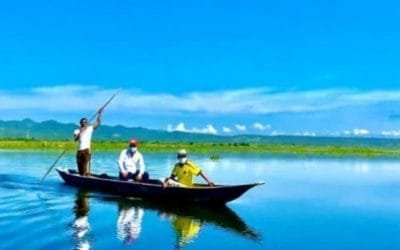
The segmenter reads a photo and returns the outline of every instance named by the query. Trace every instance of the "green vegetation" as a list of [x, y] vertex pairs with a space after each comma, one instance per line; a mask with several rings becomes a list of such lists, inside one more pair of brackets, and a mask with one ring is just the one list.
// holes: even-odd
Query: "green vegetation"
[[[190, 152], [204, 153], [210, 156], [210, 159], [219, 159], [222, 154], [228, 152], [247, 153], [254, 152], [259, 153], [276, 154], [295, 155], [304, 156], [311, 155], [334, 156], [350, 156], [373, 157], [400, 157], [400, 148], [391, 145], [387, 146], [355, 145], [316, 145], [281, 143], [283, 144], [251, 143], [224, 143], [182, 142], [169, 142], [150, 141], [146, 142], [141, 142], [139, 147], [142, 152], [176, 152], [179, 148], [184, 148]], [[75, 142], [64, 140], [38, 140], [10, 139], [8, 140], [0, 140], [0, 149], [47, 150], [60, 150], [67, 149], [75, 150]], [[103, 150], [117, 151], [126, 147], [126, 141], [93, 141], [92, 146], [94, 150]]]
[[212, 156], [211, 154], [209, 158], [212, 160], [219, 160], [220, 159], [220, 155], [216, 154], [212, 154]]

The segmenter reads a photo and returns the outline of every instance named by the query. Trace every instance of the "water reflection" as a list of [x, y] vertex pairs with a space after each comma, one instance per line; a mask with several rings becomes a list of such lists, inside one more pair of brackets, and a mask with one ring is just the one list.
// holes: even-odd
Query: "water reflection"
[[194, 241], [200, 231], [202, 225], [202, 221], [199, 220], [189, 216], [179, 216], [175, 214], [170, 214], [163, 212], [160, 215], [164, 218], [168, 218], [171, 222], [173, 228], [176, 234], [176, 242], [175, 249], [180, 249], [184, 246]]
[[221, 229], [225, 230], [255, 241], [261, 241], [261, 235], [253, 230], [234, 212], [229, 208], [225, 206], [221, 207], [212, 208], [193, 206], [177, 206], [169, 205], [134, 199], [134, 200], [121, 197], [117, 198], [107, 197], [102, 198], [109, 201], [117, 201], [119, 207], [123, 207], [131, 209], [138, 209], [156, 211], [161, 218], [166, 218], [171, 221], [171, 224], [176, 234], [176, 239], [177, 237], [175, 248], [179, 249], [195, 241], [199, 236], [201, 229], [208, 224], [216, 226]]
[[73, 230], [73, 236], [76, 241], [75, 249], [90, 249], [90, 246], [88, 236], [88, 232], [90, 228], [88, 217], [89, 207], [89, 203], [88, 192], [83, 190], [78, 190], [76, 195], [75, 204], [73, 209], [75, 216], [72, 226]]
[[200, 230], [201, 226], [201, 221], [199, 220], [194, 219], [190, 217], [182, 216], [173, 216], [172, 221], [172, 225], [176, 233], [177, 239], [177, 243], [176, 248], [179, 249], [183, 247], [185, 245], [194, 241]]
[[226, 206], [213, 208], [193, 206], [175, 206], [116, 196], [106, 196], [102, 194], [94, 193], [80, 189], [76, 194], [73, 210], [75, 216], [72, 224], [73, 234], [73, 238], [75, 242], [75, 249], [90, 249], [93, 231], [90, 226], [89, 221], [89, 207], [90, 199], [99, 199], [104, 202], [115, 204], [118, 211], [118, 215], [115, 222], [116, 228], [115, 233], [117, 239], [121, 241], [125, 245], [131, 245], [142, 236], [143, 222], [146, 218], [143, 214], [150, 212], [158, 214], [160, 219], [167, 219], [171, 224], [176, 236], [176, 240], [173, 246], [176, 249], [181, 249], [195, 242], [201, 235], [201, 230], [206, 227], [211, 225], [223, 230], [254, 241], [261, 241], [261, 235], [249, 227], [236, 213]]
[[127, 245], [132, 244], [135, 240], [139, 238], [141, 231], [141, 226], [144, 213], [144, 209], [140, 207], [136, 206], [126, 206], [126, 204], [118, 203], [118, 209], [119, 213], [117, 223], [117, 238], [122, 241]]

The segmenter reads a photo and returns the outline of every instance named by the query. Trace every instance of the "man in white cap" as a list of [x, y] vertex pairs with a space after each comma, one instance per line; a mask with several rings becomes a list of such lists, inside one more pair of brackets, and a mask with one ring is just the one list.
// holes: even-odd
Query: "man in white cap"
[[208, 183], [209, 187], [214, 185], [209, 179], [205, 173], [193, 162], [188, 160], [187, 153], [185, 149], [178, 150], [177, 156], [178, 162], [175, 164], [170, 177], [164, 181], [164, 186], [184, 186], [189, 187], [193, 186], [193, 180], [194, 176], [198, 176], [198, 175], [202, 176], [204, 180]]

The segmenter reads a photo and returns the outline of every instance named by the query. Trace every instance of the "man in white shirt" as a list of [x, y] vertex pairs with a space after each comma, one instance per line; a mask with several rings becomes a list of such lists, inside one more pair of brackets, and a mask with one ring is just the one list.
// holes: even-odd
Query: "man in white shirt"
[[145, 170], [145, 166], [143, 157], [141, 153], [137, 150], [138, 144], [138, 140], [132, 139], [129, 143], [129, 147], [121, 151], [118, 162], [119, 170], [119, 176], [121, 180], [127, 180], [131, 179], [136, 181], [140, 181], [147, 182], [149, 178], [149, 174]]
[[87, 122], [89, 121], [85, 118], [80, 119], [80, 129], [75, 129], [74, 134], [74, 139], [77, 143], [78, 148], [77, 150], [76, 159], [79, 175], [86, 176], [90, 175], [90, 166], [91, 150], [90, 152], [92, 134], [95, 129], [100, 125], [103, 109], [100, 109], [98, 113], [97, 118], [95, 123], [91, 125]]

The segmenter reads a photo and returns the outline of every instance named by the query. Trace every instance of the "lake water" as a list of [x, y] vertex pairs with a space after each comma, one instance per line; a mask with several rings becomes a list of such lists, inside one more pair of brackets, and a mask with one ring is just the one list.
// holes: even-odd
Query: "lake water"
[[[228, 203], [228, 208], [216, 211], [194, 207], [179, 207], [163, 206], [113, 195], [82, 190], [65, 185], [54, 170], [40, 185], [40, 179], [58, 156], [59, 152], [40, 152], [0, 151], [0, 249], [209, 249], [400, 249], [400, 161], [387, 159], [329, 158], [306, 158], [248, 154], [221, 154], [221, 160], [211, 161], [206, 155], [194, 154], [190, 156], [216, 183], [235, 184], [266, 180], [265, 185], [254, 188], [235, 201]], [[152, 177], [163, 177], [168, 175], [175, 160], [174, 154], [158, 153], [144, 153], [146, 165]], [[93, 157], [92, 172], [117, 173], [116, 161], [118, 153], [96, 152]], [[62, 167], [75, 166], [73, 153], [68, 153], [57, 165]]]

